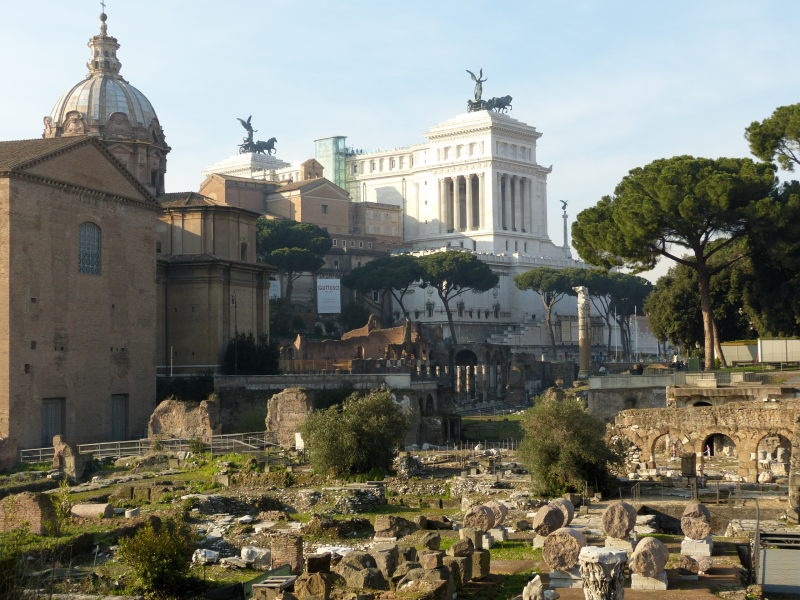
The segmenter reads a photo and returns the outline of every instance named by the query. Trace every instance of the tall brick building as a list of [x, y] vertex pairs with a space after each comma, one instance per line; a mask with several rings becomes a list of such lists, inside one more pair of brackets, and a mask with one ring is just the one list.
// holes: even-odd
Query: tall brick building
[[124, 439], [142, 432], [155, 397], [154, 357], [156, 341], [155, 228], [161, 208], [146, 188], [117, 161], [103, 142], [91, 136], [0, 142], [0, 460], [3, 448], [49, 446], [54, 434], [63, 433], [76, 441]]
[[117, 40], [107, 34], [106, 14], [100, 14], [100, 32], [89, 40], [88, 75], [61, 95], [44, 121], [43, 139], [0, 142], [0, 469], [16, 462], [18, 449], [51, 445], [53, 435], [60, 434], [77, 443], [129, 439], [145, 435], [148, 418], [156, 403], [157, 367], [217, 370], [228, 342], [237, 333], [267, 334], [269, 278], [274, 269], [255, 261], [255, 232], [257, 213], [193, 193], [164, 194], [166, 156], [170, 150], [154, 110], [147, 98], [120, 75]]

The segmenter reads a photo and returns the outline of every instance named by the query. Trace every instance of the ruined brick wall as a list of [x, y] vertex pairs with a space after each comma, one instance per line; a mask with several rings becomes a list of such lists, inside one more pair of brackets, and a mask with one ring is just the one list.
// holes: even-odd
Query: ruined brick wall
[[267, 400], [267, 406], [265, 424], [266, 431], [275, 433], [279, 444], [285, 447], [295, 446], [295, 433], [299, 431], [313, 407], [313, 400], [310, 393], [300, 388], [289, 388], [275, 394]]
[[718, 406], [732, 402], [763, 402], [773, 398], [782, 399], [790, 399], [794, 397], [794, 388], [777, 385], [741, 385], [708, 388], [685, 386], [668, 386], [666, 392], [666, 407], [681, 407], [692, 406], [699, 401], [714, 406]]
[[655, 387], [636, 388], [622, 389], [605, 389], [589, 390], [587, 394], [588, 408], [589, 412], [607, 422], [613, 421], [616, 415], [623, 410], [663, 408], [667, 407], [665, 387]]
[[163, 401], [158, 405], [151, 415], [148, 426], [148, 437], [162, 436], [185, 439], [199, 439], [209, 443], [212, 436], [221, 433], [218, 399], [213, 395], [200, 403], [180, 401], [173, 397]]
[[273, 569], [286, 564], [290, 566], [293, 574], [298, 574], [302, 573], [304, 567], [303, 548], [303, 538], [297, 535], [282, 533], [270, 533], [267, 537], [269, 547], [271, 551]]
[[[294, 358], [306, 360], [399, 359], [405, 358], [426, 361], [430, 358], [430, 344], [426, 339], [421, 324], [406, 322], [401, 326], [379, 329], [375, 320], [372, 316], [364, 327], [343, 334], [341, 340], [327, 340], [317, 341], [298, 336], [293, 344]], [[436, 336], [428, 335], [432, 340]]]
[[7, 532], [20, 527], [24, 527], [32, 533], [42, 535], [46, 533], [50, 524], [55, 520], [55, 512], [49, 495], [36, 492], [24, 492], [19, 494], [8, 496], [0, 500], [0, 532]]
[[[747, 481], [755, 481], [758, 475], [757, 453], [759, 443], [764, 437], [778, 435], [793, 441], [797, 436], [797, 422], [800, 417], [800, 400], [784, 400], [776, 403], [730, 403], [723, 406], [626, 410], [619, 413], [614, 420], [613, 432], [625, 436], [641, 450], [643, 459], [654, 468], [656, 440], [667, 434], [681, 441], [684, 452], [702, 453], [705, 439], [714, 434], [724, 434], [734, 442], [739, 466], [739, 475]], [[793, 447], [792, 460], [797, 459]]]

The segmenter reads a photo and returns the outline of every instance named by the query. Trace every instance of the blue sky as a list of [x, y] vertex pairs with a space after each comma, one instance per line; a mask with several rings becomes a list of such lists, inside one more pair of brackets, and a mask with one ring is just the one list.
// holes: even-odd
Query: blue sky
[[[252, 115], [258, 138], [278, 137], [278, 157], [295, 164], [313, 155], [313, 139], [346, 134], [350, 145], [369, 151], [421, 143], [428, 128], [462, 112], [474, 86], [465, 69], [485, 71], [484, 97], [513, 95], [512, 115], [543, 132], [538, 148], [538, 162], [553, 167], [548, 189], [550, 239], [561, 245], [560, 199], [568, 200], [570, 219], [608, 193], [629, 170], [659, 158], [682, 154], [701, 156], [750, 156], [742, 132], [750, 122], [768, 117], [777, 106], [800, 102], [796, 57], [800, 1], [622, 1], [441, 1], [225, 0], [107, 0], [108, 32], [119, 40], [123, 76], [151, 99], [172, 149], [168, 159], [167, 191], [196, 190], [204, 167], [236, 153], [243, 131], [236, 118]], [[99, 1], [41, 0], [6, 4], [0, 28], [0, 46], [4, 55], [1, 140], [40, 137], [43, 119], [62, 92], [86, 75], [87, 40], [98, 32]]]

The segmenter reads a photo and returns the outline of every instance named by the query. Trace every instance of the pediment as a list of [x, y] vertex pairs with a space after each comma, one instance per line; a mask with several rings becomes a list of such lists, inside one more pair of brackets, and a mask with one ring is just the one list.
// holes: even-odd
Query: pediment
[[306, 191], [301, 188], [301, 192], [318, 197], [333, 198], [347, 201], [349, 198], [348, 193], [342, 188], [327, 179], [324, 179], [312, 188]]
[[139, 187], [130, 173], [121, 165], [112, 159], [95, 144], [88, 143], [78, 145], [43, 157], [31, 165], [20, 168], [23, 172], [60, 183], [82, 187], [143, 202], [154, 204], [154, 200]]

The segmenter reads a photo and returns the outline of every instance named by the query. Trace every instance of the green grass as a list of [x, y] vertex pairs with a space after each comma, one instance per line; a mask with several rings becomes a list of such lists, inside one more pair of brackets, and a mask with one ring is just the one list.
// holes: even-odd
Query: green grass
[[496, 543], [490, 550], [492, 560], [542, 560], [542, 548], [533, 548], [531, 543], [526, 541], [506, 541]]
[[511, 415], [479, 417], [462, 417], [462, 440], [473, 442], [487, 441], [494, 442], [500, 442], [508, 440], [521, 441], [523, 433], [521, 425], [522, 415], [509, 414]]

